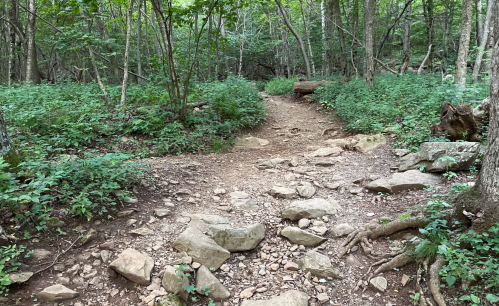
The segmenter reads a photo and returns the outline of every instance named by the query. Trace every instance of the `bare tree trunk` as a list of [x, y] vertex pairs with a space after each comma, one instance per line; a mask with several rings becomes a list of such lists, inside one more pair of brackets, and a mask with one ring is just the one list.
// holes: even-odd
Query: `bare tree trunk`
[[208, 18], [208, 47], [207, 52], [208, 56], [207, 63], [208, 76], [208, 80], [212, 80], [212, 54], [211, 50], [212, 38], [213, 20], [213, 16], [211, 14]]
[[[291, 73], [290, 54], [290, 49], [289, 45], [288, 34], [284, 26], [281, 26], [281, 35], [283, 43], [283, 50], [282, 55], [283, 53], [286, 63], [285, 61], [286, 71], [286, 75], [289, 79], [291, 77]], [[282, 61], [282, 56], [281, 59]]]
[[364, 17], [364, 37], [365, 59], [365, 72], [364, 74], [368, 85], [372, 87], [374, 84], [374, 71], [373, 38], [373, 22], [374, 0], [365, 0]]
[[483, 21], [482, 4], [482, 0], [476, 0], [475, 5], [476, 5], [475, 10], [476, 8], [476, 46], [481, 46], [482, 42], [483, 32], [484, 28], [483, 27]]
[[322, 0], [321, 3], [321, 22], [322, 36], [323, 42], [322, 59], [322, 63], [321, 68], [323, 77], [325, 74], [326, 76], [327, 65], [326, 48], [327, 50], [326, 31], [326, 24], [325, 19], [326, 21], [325, 14], [325, 1], [327, 0]]
[[445, 11], [444, 25], [443, 36], [443, 46], [442, 73], [447, 70], [448, 65], [449, 51], [449, 41], [450, 31], [452, 27], [455, 6], [453, 2], [448, 1], [446, 4]]
[[353, 37], [352, 35], [351, 52], [351, 61], [353, 69], [354, 69], [356, 78], [360, 77], [359, 76], [357, 67], [356, 63], [357, 57], [357, 47], [358, 49], [357, 35], [359, 19], [359, 0], [354, 0], [354, 5], [352, 13], [353, 14], [352, 19], [352, 31]]
[[490, 27], [490, 22], [492, 14], [494, 7], [494, 0], [489, 0], [488, 2], [485, 22], [483, 28], [483, 35], [480, 41], [481, 41], [476, 58], [475, 63], [473, 70], [473, 85], [477, 82], [481, 67], [482, 60], [486, 47], [488, 40], [489, 33]]
[[0, 111], [0, 157], [4, 159], [4, 161], [10, 165], [10, 167], [15, 167], [19, 164], [20, 160], [15, 150], [10, 137], [9, 136], [5, 122], [1, 110]]
[[461, 27], [461, 34], [460, 38], [459, 45], [458, 55], [456, 63], [456, 74], [455, 83], [466, 87], [467, 62], [467, 60], [469, 49], [470, 38], [472, 23], [472, 8], [473, 0], [463, 0], [462, 18]]
[[154, 9], [151, 9], [151, 26], [153, 30], [153, 36], [155, 48], [156, 56], [159, 58], [161, 58], [161, 54], [158, 36], [157, 35], [157, 31], [155, 19], [155, 14]]
[[410, 4], [406, 11], [405, 17], [404, 28], [403, 49], [403, 62], [400, 70], [400, 74], [403, 75], [407, 70], [409, 66], [410, 60], [410, 47], [411, 25], [411, 8], [412, 4]]
[[326, 28], [325, 32], [326, 38], [325, 37], [326, 61], [326, 75], [332, 75], [334, 66], [334, 60], [335, 54], [333, 48], [333, 40], [334, 32], [335, 28], [334, 13], [333, 5], [331, 0], [325, 0], [325, 15], [329, 18], [326, 18], [325, 27]]
[[303, 41], [301, 37], [294, 28], [291, 24], [284, 9], [284, 8], [279, 0], [275, 0], [276, 3], [281, 12], [284, 22], [289, 29], [295, 37], [298, 42], [302, 56], [305, 65], [307, 78], [310, 79], [311, 77], [311, 73], [310, 62], [309, 64], [307, 53], [306, 53]]
[[[238, 9], [238, 16], [237, 29], [239, 44], [239, 54], [238, 69], [237, 74], [240, 75], [242, 74], [243, 60], [243, 54], [245, 41], [246, 29], [246, 14], [243, 12], [241, 16], [241, 11], [242, 10]], [[242, 36], [241, 33], [241, 26], [242, 28]], [[242, 17], [242, 21], [241, 23], [241, 19]]]
[[[33, 13], [28, 13], [27, 41], [27, 50], [26, 73], [26, 81], [36, 84], [39, 84], [41, 80], [40, 79], [37, 62], [37, 53], [35, 40], [36, 22], [36, 17]], [[36, 13], [35, 0], [28, 0], [28, 4], [27, 9], [31, 12]]]
[[126, 43], [125, 47], [124, 70], [122, 89], [122, 92], [120, 102], [121, 105], [124, 105], [126, 100], [127, 85], [128, 77], [128, 71], [129, 59], [130, 47], [131, 25], [131, 21], [133, 13], [134, 0], [130, 0], [130, 5], [128, 10], [127, 23]]
[[309, 53], [312, 70], [312, 74], [316, 75], [315, 74], [315, 65], [313, 59], [313, 54], [311, 45], [310, 40], [310, 29], [308, 25], [306, 16], [303, 4], [303, 0], [300, 0], [301, 11], [302, 15], [302, 20], [303, 22], [306, 35], [306, 40], [308, 49], [308, 53]]
[[[142, 76], [141, 54], [141, 42], [142, 20], [141, 11], [142, 1], [138, 0], [138, 10], [137, 14], [138, 18], [137, 35], [137, 74], [141, 76]], [[141, 83], [141, 78], [137, 78], [137, 83]]]
[[146, 19], [144, 24], [145, 34], [145, 43], [146, 49], [145, 47], [147, 62], [147, 66], [150, 71], [151, 67], [151, 61], [149, 45], [149, 34], [147, 18], [148, 17], [147, 8], [147, 0], [144, 0], [144, 4], [143, 2], [144, 8], [144, 16]]
[[349, 81], [347, 62], [347, 52], [346, 47], [343, 30], [343, 25], [341, 17], [341, 13], [339, 0], [333, 0], [333, 11], [335, 16], [336, 26], [338, 32], [338, 36], [339, 40], [341, 53], [340, 54], [340, 66], [342, 77], [343, 82], [346, 83]]
[[[422, 0], [423, 4], [423, 13], [425, 18], [427, 33], [427, 42], [428, 46], [433, 44], [434, 34], [434, 24], [435, 20], [434, 15], [434, 0]], [[433, 67], [433, 57], [431, 52], [430, 54], [428, 67], [429, 65], [429, 70], [431, 71]]]
[[[223, 47], [224, 65], [224, 69], [225, 75], [227, 75], [229, 71], [229, 62], [228, 57], [226, 44], [224, 43]], [[225, 41], [227, 34], [226, 36], [225, 21], [222, 17], [221, 32], [221, 34]]]

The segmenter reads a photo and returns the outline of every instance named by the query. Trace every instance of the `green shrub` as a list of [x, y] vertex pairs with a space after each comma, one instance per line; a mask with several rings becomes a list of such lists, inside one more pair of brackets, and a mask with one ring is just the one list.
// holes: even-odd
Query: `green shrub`
[[280, 78], [275, 78], [268, 82], [265, 86], [265, 92], [266, 92], [273, 95], [279, 95], [292, 94], [293, 92], [293, 83], [299, 78], [293, 78], [289, 79], [285, 77], [278, 77]]
[[[20, 245], [19, 247], [16, 245], [11, 245], [9, 246], [4, 246], [0, 247], [0, 295], [8, 292], [9, 291], [8, 287], [11, 283], [9, 276], [11, 273], [16, 272], [21, 264], [18, 260], [22, 253], [24, 253], [27, 247]], [[29, 257], [32, 251], [25, 253], [24, 257]]]

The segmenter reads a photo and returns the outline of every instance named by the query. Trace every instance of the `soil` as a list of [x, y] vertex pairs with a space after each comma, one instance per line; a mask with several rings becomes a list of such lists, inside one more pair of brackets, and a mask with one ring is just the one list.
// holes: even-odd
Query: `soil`
[[[274, 198], [267, 193], [272, 186], [289, 186], [301, 181], [311, 182], [318, 189], [315, 197], [332, 198], [342, 206], [341, 211], [320, 221], [329, 229], [338, 224], [347, 223], [357, 229], [371, 220], [386, 216], [396, 217], [431, 195], [426, 191], [414, 191], [393, 195], [377, 195], [364, 189], [359, 193], [351, 194], [352, 187], [362, 187], [369, 182], [371, 175], [387, 176], [396, 171], [398, 161], [389, 142], [368, 153], [345, 150], [339, 157], [326, 158], [333, 166], [319, 166], [306, 154], [321, 147], [327, 147], [325, 140], [349, 137], [342, 129], [341, 121], [327, 112], [317, 109], [317, 105], [302, 101], [292, 96], [265, 96], [268, 118], [263, 125], [242, 135], [268, 140], [270, 144], [257, 148], [236, 148], [221, 154], [189, 154], [149, 159], [151, 171], [132, 195], [139, 201], [123, 207], [122, 211], [134, 208], [130, 216], [118, 217], [114, 214], [86, 221], [68, 217], [63, 219], [66, 223], [62, 230], [68, 235], [54, 235], [55, 231], [46, 234], [40, 241], [33, 239], [21, 242], [29, 248], [45, 248], [53, 253], [40, 263], [29, 263], [29, 271], [36, 271], [48, 266], [46, 270], [33, 276], [26, 284], [11, 286], [9, 295], [0, 305], [39, 305], [34, 295], [49, 286], [60, 282], [62, 277], [69, 277], [68, 287], [79, 292], [81, 296], [56, 305], [74, 305], [78, 302], [84, 305], [147, 305], [144, 301], [151, 293], [150, 287], [135, 284], [107, 269], [107, 264], [98, 259], [99, 246], [105, 242], [115, 242], [111, 252], [110, 261], [127, 248], [133, 248], [152, 257], [156, 261], [151, 277], [156, 283], [164, 266], [182, 257], [172, 246], [176, 238], [187, 226], [189, 219], [184, 217], [185, 213], [214, 214], [223, 216], [242, 224], [263, 223], [266, 229], [266, 237], [254, 251], [232, 254], [225, 263], [230, 267], [229, 273], [219, 270], [214, 273], [230, 291], [232, 296], [222, 305], [241, 305], [240, 292], [250, 286], [264, 288], [250, 299], [268, 299], [290, 289], [302, 290], [310, 296], [309, 305], [412, 305], [410, 296], [415, 291], [415, 266], [411, 265], [383, 274], [388, 282], [388, 288], [383, 293], [370, 288], [353, 292], [354, 287], [374, 261], [363, 255], [360, 248], [341, 258], [337, 258], [337, 249], [343, 239], [326, 234], [329, 239], [316, 250], [329, 256], [332, 262], [346, 277], [342, 280], [313, 278], [300, 271], [284, 271], [283, 266], [286, 261], [296, 262], [309, 248], [295, 249], [287, 239], [279, 235], [281, 228], [297, 223], [281, 219], [280, 211], [293, 200]], [[299, 165], [309, 167], [306, 175], [297, 174], [297, 181], [286, 181], [284, 177], [290, 172], [287, 162], [275, 169], [259, 170], [254, 166], [257, 159], [286, 158], [297, 158]], [[247, 192], [259, 205], [258, 211], [244, 211], [231, 206], [229, 193], [237, 190]], [[387, 252], [390, 246], [400, 244], [405, 233], [419, 234], [416, 230], [399, 233], [373, 241], [375, 253]], [[78, 226], [85, 231], [96, 229], [99, 237], [84, 246], [78, 241], [71, 247], [78, 235]], [[91, 278], [68, 275], [67, 270], [78, 263], [98, 272]], [[172, 214], [162, 219], [154, 216], [154, 208], [164, 207], [164, 203], [173, 203], [175, 207]], [[145, 227], [154, 230], [154, 235], [136, 237], [129, 234], [130, 229]], [[315, 297], [322, 292], [327, 293], [331, 300], [321, 303]], [[207, 300], [200, 296], [192, 305], [207, 305]], [[403, 287], [401, 280], [404, 273], [412, 279]], [[274, 272], [268, 267], [273, 263], [280, 263], [280, 269]], [[56, 255], [69, 248], [59, 257], [56, 265], [50, 267]], [[331, 189], [324, 187], [329, 183], [338, 183], [339, 188]], [[225, 194], [213, 194], [218, 187], [226, 190]], [[462, 174], [455, 180], [466, 181], [466, 175]], [[440, 187], [445, 191], [450, 185], [446, 182]], [[354, 256], [359, 262], [345, 260]], [[258, 274], [263, 267], [265, 275]]]

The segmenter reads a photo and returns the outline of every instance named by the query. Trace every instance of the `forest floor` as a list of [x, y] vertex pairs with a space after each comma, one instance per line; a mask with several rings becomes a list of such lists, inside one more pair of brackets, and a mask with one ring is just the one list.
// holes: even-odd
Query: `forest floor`
[[[379, 195], [362, 188], [373, 176], [383, 177], [395, 172], [398, 157], [392, 152], [390, 141], [368, 153], [346, 150], [336, 157], [309, 157], [309, 153], [321, 147], [328, 147], [325, 140], [351, 137], [343, 131], [339, 119], [331, 120], [331, 114], [317, 109], [317, 105], [301, 101], [292, 96], [265, 96], [268, 118], [258, 129], [247, 132], [242, 138], [251, 136], [269, 141], [267, 145], [250, 148], [237, 146], [229, 152], [218, 154], [189, 154], [148, 159], [152, 170], [133, 194], [137, 202], [123, 208], [124, 216], [113, 219], [65, 220], [67, 235], [58, 237], [48, 243], [39, 243], [28, 247], [48, 249], [52, 253], [31, 263], [31, 267], [45, 267], [39, 263], [51, 262], [60, 254], [57, 264], [34, 276], [24, 285], [11, 286], [11, 291], [5, 304], [32, 305], [40, 304], [32, 295], [53, 284], [62, 283], [80, 293], [79, 297], [56, 305], [147, 305], [145, 301], [153, 290], [158, 290], [159, 275], [165, 265], [183, 257], [171, 245], [185, 229], [190, 219], [186, 215], [190, 213], [223, 216], [239, 224], [263, 223], [266, 230], [265, 239], [252, 251], [231, 254], [224, 269], [214, 273], [228, 289], [232, 296], [221, 305], [241, 305], [240, 292], [249, 287], [265, 288], [255, 292], [250, 299], [268, 299], [290, 289], [306, 292], [310, 296], [309, 305], [412, 305], [411, 295], [415, 290], [416, 265], [409, 265], [399, 270], [383, 273], [389, 287], [383, 292], [372, 289], [352, 291], [374, 261], [365, 256], [360, 248], [341, 258], [337, 258], [337, 250], [344, 238], [324, 234], [329, 239], [317, 248], [318, 252], [329, 256], [333, 264], [345, 276], [343, 280], [311, 278], [301, 271], [289, 271], [282, 269], [286, 261], [297, 262], [309, 248], [298, 248], [279, 234], [283, 227], [297, 223], [281, 219], [281, 210], [298, 196], [291, 199], [276, 199], [267, 193], [274, 186], [295, 186], [303, 181], [312, 183], [318, 189], [313, 198], [335, 199], [342, 209], [324, 219], [316, 220], [315, 225], [327, 227], [330, 231], [335, 225], [347, 223], [356, 229], [375, 218], [387, 216], [396, 217], [430, 196], [428, 191], [414, 191], [392, 195]], [[119, 275], [111, 275], [99, 254], [105, 241], [111, 250], [109, 262], [125, 249], [132, 248], [155, 259], [151, 286], [136, 285]], [[287, 162], [273, 169], [260, 170], [255, 167], [256, 160], [272, 158], [293, 159], [303, 171], [295, 171], [294, 178], [290, 177], [291, 170]], [[241, 210], [230, 204], [230, 192], [243, 191], [259, 204], [256, 211]], [[400, 243], [407, 231], [373, 241], [374, 251], [381, 253]], [[83, 246], [78, 242], [71, 247], [79, 229], [98, 231], [97, 238]], [[170, 215], [161, 219], [154, 215], [154, 210], [172, 202], [175, 207]], [[132, 236], [129, 231], [137, 228], [150, 228], [154, 233], [144, 236]], [[321, 302], [315, 297], [326, 292], [328, 299]], [[409, 276], [410, 280], [404, 287], [401, 282], [403, 275]], [[201, 299], [193, 305], [207, 305], [207, 300]], [[271, 269], [271, 264], [280, 263], [278, 270]], [[81, 273], [71, 268], [80, 263]], [[445, 182], [441, 187], [444, 191], [451, 183]]]

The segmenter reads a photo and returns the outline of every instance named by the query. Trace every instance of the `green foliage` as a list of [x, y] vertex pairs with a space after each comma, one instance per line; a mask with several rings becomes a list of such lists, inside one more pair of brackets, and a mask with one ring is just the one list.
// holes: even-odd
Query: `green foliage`
[[460, 103], [477, 103], [489, 95], [486, 87], [480, 87], [462, 88], [450, 83], [441, 81], [440, 76], [434, 75], [417, 75], [407, 74], [403, 76], [387, 75], [380, 75], [375, 77], [375, 87], [369, 88], [363, 79], [354, 80], [347, 84], [339, 83], [319, 88], [316, 93], [320, 104], [327, 108], [335, 110], [337, 115], [345, 121], [347, 130], [365, 133], [379, 133], [386, 129], [398, 136], [396, 146], [406, 147], [411, 150], [417, 150], [421, 142], [438, 140], [430, 135], [430, 126], [439, 123], [440, 109], [444, 102], [449, 101], [455, 104]]
[[280, 78], [275, 78], [268, 82], [265, 86], [265, 92], [272, 95], [279, 95], [292, 94], [293, 92], [293, 83], [297, 81], [297, 78], [293, 78], [289, 79], [285, 77], [278, 77]]
[[[0, 247], [0, 295], [8, 292], [9, 291], [8, 287], [11, 283], [9, 276], [12, 273], [18, 270], [18, 269], [21, 264], [18, 260], [22, 253], [24, 253], [27, 247], [20, 245], [19, 247], [15, 244], [13, 245]], [[32, 251], [26, 253], [24, 257], [29, 257]]]

